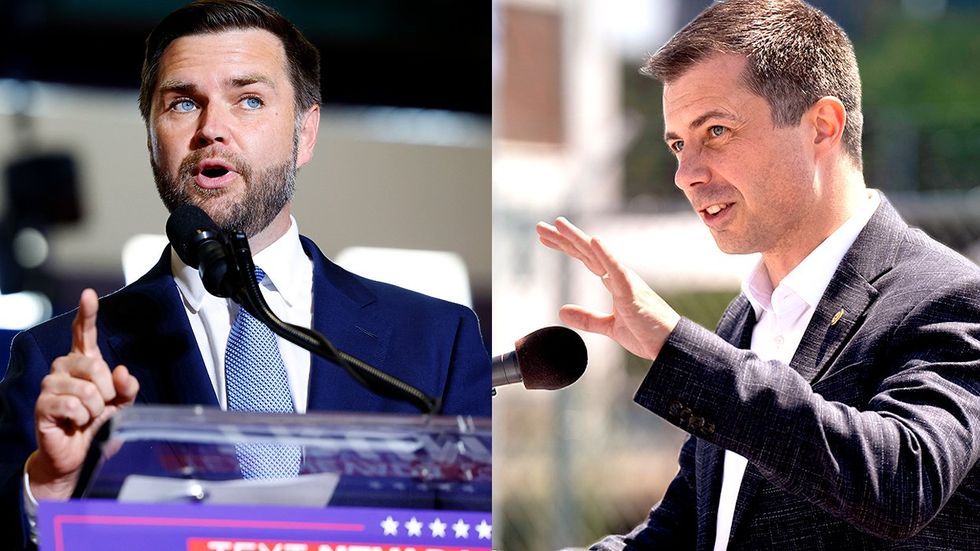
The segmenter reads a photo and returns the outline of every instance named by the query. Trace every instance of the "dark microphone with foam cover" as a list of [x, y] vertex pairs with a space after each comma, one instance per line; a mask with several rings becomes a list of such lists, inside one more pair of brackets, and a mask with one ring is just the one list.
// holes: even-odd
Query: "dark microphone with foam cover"
[[204, 285], [208, 292], [219, 297], [233, 297], [241, 285], [230, 249], [225, 245], [226, 240], [215, 222], [201, 209], [192, 205], [181, 205], [172, 212], [166, 224], [166, 231], [168, 238], [181, 260], [187, 265], [198, 269]]
[[570, 329], [558, 326], [552, 326], [536, 330], [516, 341], [514, 351], [495, 357], [492, 363], [492, 387], [521, 382], [528, 389], [540, 389], [553, 390], [563, 388], [572, 384], [584, 373], [587, 363], [587, 350], [584, 342], [578, 334]]

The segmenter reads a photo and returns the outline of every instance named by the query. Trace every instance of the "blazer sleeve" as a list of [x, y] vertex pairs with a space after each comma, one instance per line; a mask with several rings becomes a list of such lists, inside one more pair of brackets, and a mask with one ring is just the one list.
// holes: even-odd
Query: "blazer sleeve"
[[627, 534], [623, 535], [608, 536], [590, 547], [590, 551], [627, 551], [637, 549], [695, 549], [697, 533], [695, 460], [696, 438], [689, 437], [682, 447], [679, 457], [680, 470], [668, 487], [662, 500], [651, 510], [647, 519]]
[[456, 305], [457, 313], [457, 322], [450, 362], [442, 399], [442, 415], [471, 415], [485, 417], [491, 417], [491, 374], [489, 353], [483, 343], [478, 320], [474, 312], [468, 308]]
[[39, 392], [41, 379], [49, 372], [49, 363], [39, 348], [32, 334], [28, 332], [22, 332], [13, 340], [10, 360], [5, 378], [0, 383], [0, 470], [0, 533], [4, 534], [4, 541], [14, 549], [34, 549], [33, 544], [29, 540], [29, 531], [27, 518], [23, 508], [23, 467], [27, 458], [36, 447], [34, 427], [34, 406]]
[[861, 530], [882, 538], [897, 540], [913, 536], [939, 512], [980, 458], [980, 294], [975, 276], [952, 281], [910, 306], [902, 317], [865, 321], [865, 334], [853, 337], [859, 350], [875, 349], [875, 353], [848, 355], [849, 364], [837, 365], [813, 386], [787, 365], [760, 359], [750, 351], [738, 349], [689, 320], [680, 321], [636, 394], [636, 402], [699, 438], [744, 456], [773, 484], [811, 502]]

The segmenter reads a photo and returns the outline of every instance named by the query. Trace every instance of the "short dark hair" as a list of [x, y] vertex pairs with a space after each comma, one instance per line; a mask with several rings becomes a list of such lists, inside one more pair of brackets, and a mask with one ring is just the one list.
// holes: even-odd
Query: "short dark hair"
[[284, 48], [288, 72], [294, 89], [297, 118], [310, 107], [320, 104], [320, 57], [317, 48], [305, 38], [297, 28], [272, 8], [254, 0], [198, 0], [171, 13], [158, 24], [146, 39], [146, 48], [142, 72], [139, 106], [144, 121], [149, 124], [152, 98], [157, 84], [160, 59], [166, 49], [174, 40], [186, 36], [213, 33], [239, 29], [263, 29], [280, 38]]
[[796, 126], [806, 110], [822, 97], [835, 96], [844, 104], [847, 117], [842, 139], [844, 149], [859, 169], [862, 165], [861, 142], [863, 119], [861, 108], [861, 84], [853, 45], [841, 27], [821, 11], [799, 0], [726, 0], [708, 7], [648, 59], [641, 72], [665, 83], [680, 77], [695, 64], [717, 53], [746, 55], [748, 65], [743, 81], [752, 92], [766, 99], [770, 107], [774, 124], [781, 127]]

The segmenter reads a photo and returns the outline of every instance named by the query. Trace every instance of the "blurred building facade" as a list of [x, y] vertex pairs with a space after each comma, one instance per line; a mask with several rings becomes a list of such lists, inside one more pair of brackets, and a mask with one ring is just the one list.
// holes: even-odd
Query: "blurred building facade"
[[[490, 231], [490, 35], [489, 2], [447, 4], [441, 0], [356, 2], [347, 1], [267, 1], [298, 25], [321, 50], [323, 105], [318, 144], [313, 161], [299, 171], [294, 210], [301, 232], [317, 241], [328, 256], [353, 246], [451, 251], [462, 257], [468, 270], [474, 306], [489, 331], [491, 282]], [[121, 249], [130, 236], [146, 233], [162, 234], [168, 214], [158, 197], [149, 164], [146, 131], [136, 104], [145, 37], [160, 18], [187, 1], [159, 0], [138, 3], [103, 0], [88, 2], [11, 0], [0, 5], [0, 168], [0, 287], [22, 287], [48, 295], [55, 315], [77, 304], [79, 291], [88, 285], [105, 294], [123, 285]], [[53, 182], [51, 169], [9, 171], [39, 157], [69, 159], [70, 176]], [[75, 216], [36, 217], [53, 211], [58, 198], [69, 198]], [[35, 231], [21, 232], [30, 217]]]

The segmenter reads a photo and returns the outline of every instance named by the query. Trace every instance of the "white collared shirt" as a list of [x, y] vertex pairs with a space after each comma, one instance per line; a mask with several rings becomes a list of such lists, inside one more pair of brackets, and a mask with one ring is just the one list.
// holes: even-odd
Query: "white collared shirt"
[[[291, 215], [289, 228], [285, 234], [254, 256], [253, 263], [266, 273], [266, 279], [260, 283], [260, 290], [273, 312], [287, 323], [309, 328], [312, 323], [312, 263], [301, 246], [296, 220]], [[185, 310], [221, 408], [226, 410], [227, 402], [224, 368], [225, 349], [232, 325], [236, 318], [240, 307], [231, 300], [213, 296], [206, 291], [197, 270], [186, 265], [172, 252], [171, 267]], [[296, 413], [306, 413], [309, 377], [311, 361], [309, 352], [277, 336], [287, 375]]]
[[[762, 361], [774, 360], [787, 365], [791, 362], [820, 300], [843, 258], [880, 204], [880, 195], [871, 189], [868, 202], [821, 243], [773, 288], [766, 267], [761, 260], [743, 282], [742, 290], [754, 311], [757, 322], [753, 330], [750, 348]], [[726, 450], [716, 526], [715, 551], [725, 551], [729, 542], [737, 497], [747, 463], [747, 458]]]

